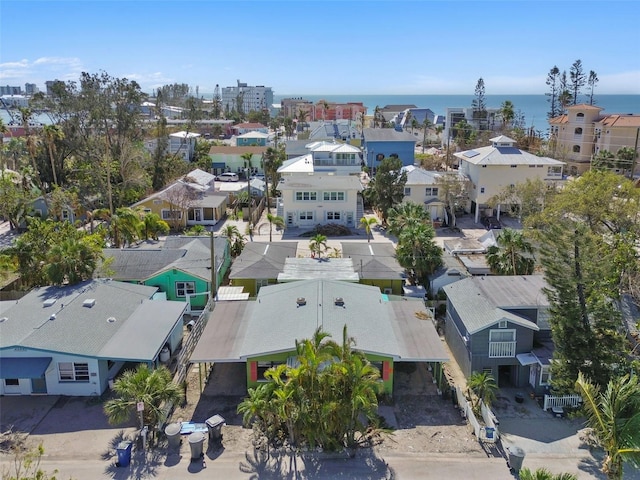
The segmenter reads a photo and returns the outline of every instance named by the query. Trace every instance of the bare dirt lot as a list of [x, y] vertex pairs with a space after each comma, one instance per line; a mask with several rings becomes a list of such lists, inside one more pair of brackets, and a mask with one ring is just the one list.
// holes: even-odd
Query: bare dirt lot
[[[392, 404], [380, 406], [380, 412], [394, 429], [394, 434], [384, 436], [381, 444], [375, 447], [379, 453], [394, 451], [412, 453], [424, 452], [439, 453], [461, 453], [486, 457], [486, 453], [473, 434], [471, 429], [450, 399], [439, 396], [426, 365], [409, 364], [396, 364], [394, 372], [394, 394]], [[253, 433], [251, 429], [242, 427], [242, 419], [235, 409], [245, 396], [244, 381], [244, 365], [218, 364], [212, 368], [206, 383], [202, 377], [203, 392], [200, 393], [201, 377], [197, 365], [191, 370], [188, 379], [187, 405], [176, 408], [171, 418], [171, 422], [188, 421], [199, 423], [216, 414], [222, 415], [227, 422], [222, 431], [225, 450], [244, 452], [252, 448]]]

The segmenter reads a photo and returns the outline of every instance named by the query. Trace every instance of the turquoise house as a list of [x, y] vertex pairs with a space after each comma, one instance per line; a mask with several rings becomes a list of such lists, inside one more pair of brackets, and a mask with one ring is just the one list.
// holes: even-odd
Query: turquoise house
[[236, 137], [236, 146], [267, 146], [269, 135], [265, 133], [257, 131], [252, 131], [243, 134]]
[[[211, 288], [211, 260], [210, 237], [169, 236], [162, 248], [104, 249], [105, 264], [100, 275], [123, 281], [157, 287], [170, 300], [189, 302], [187, 313], [192, 310], [202, 310], [209, 299]], [[217, 237], [214, 244], [216, 262], [216, 287], [221, 284], [232, 262], [227, 238]]]

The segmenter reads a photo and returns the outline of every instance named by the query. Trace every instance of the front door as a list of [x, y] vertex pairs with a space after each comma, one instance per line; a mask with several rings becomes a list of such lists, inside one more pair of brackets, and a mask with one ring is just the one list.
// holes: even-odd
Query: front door
[[47, 390], [46, 379], [43, 377], [39, 378], [32, 378], [31, 380], [32, 394], [47, 394]]
[[354, 219], [353, 212], [348, 212], [346, 216], [347, 224], [347, 226], [353, 226], [354, 224]]
[[194, 221], [197, 222], [202, 222], [202, 209], [194, 209]]
[[293, 224], [293, 215], [292, 213], [288, 213], [287, 216], [287, 226], [292, 226]]

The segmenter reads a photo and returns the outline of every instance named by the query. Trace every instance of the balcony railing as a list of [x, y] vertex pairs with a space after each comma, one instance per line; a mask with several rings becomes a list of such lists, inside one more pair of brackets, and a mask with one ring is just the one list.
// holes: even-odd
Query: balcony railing
[[516, 348], [516, 342], [489, 342], [489, 358], [506, 358], [515, 356]]

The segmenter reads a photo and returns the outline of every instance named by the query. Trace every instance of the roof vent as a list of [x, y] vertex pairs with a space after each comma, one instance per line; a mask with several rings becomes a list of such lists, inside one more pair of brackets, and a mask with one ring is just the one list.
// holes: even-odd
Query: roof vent
[[337, 306], [343, 307], [345, 303], [343, 298], [342, 297], [339, 297], [335, 298], [334, 304]]
[[306, 298], [302, 297], [298, 297], [296, 301], [298, 307], [306, 305]]
[[96, 301], [94, 298], [88, 298], [90, 299], [85, 299], [83, 302], [83, 307], [91, 308], [92, 307], [95, 305]]
[[116, 322], [116, 318], [114, 317], [108, 317], [107, 320], [108, 323], [112, 323]]
[[8, 317], [0, 317], [0, 323], [2, 323], [8, 320]]
[[56, 314], [51, 314], [49, 318], [50, 321], [52, 321], [56, 319]]
[[47, 299], [43, 302], [43, 306], [45, 307], [49, 307], [55, 304], [56, 303], [56, 299], [54, 298], [49, 298], [51, 299]]

